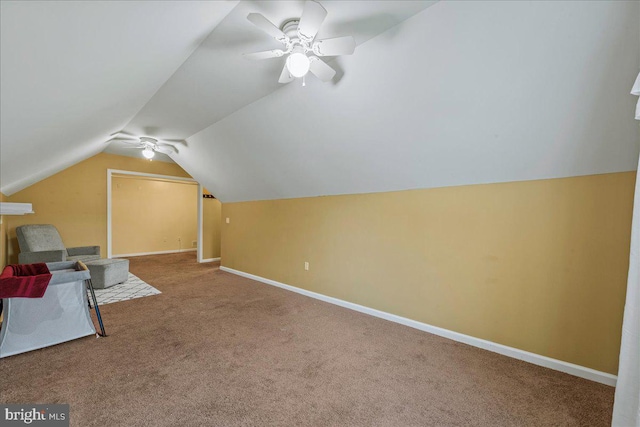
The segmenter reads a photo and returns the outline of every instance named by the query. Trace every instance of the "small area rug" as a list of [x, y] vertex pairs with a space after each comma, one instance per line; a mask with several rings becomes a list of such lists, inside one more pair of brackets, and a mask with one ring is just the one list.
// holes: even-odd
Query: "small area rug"
[[138, 298], [160, 294], [161, 292], [131, 273], [129, 273], [128, 280], [125, 282], [110, 287], [106, 289], [95, 289], [96, 297], [99, 305], [107, 304]]

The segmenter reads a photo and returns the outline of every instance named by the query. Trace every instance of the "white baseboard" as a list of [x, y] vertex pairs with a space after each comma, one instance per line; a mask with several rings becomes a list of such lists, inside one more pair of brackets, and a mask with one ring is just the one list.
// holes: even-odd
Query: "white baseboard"
[[202, 259], [202, 260], [198, 262], [203, 263], [211, 262], [220, 261], [221, 258], [219, 257], [214, 258]]
[[174, 250], [160, 251], [150, 252], [146, 252], [127, 254], [122, 254], [112, 255], [112, 258], [127, 257], [145, 256], [150, 255], [151, 255], [178, 253], [195, 251], [198, 249], [196, 248], [189, 248], [187, 249]]
[[607, 385], [616, 386], [617, 376], [578, 365], [529, 352], [467, 335], [417, 321], [382, 311], [306, 290], [227, 267], [221, 266], [220, 269], [227, 272], [301, 294], [310, 297], [353, 310], [417, 329], [483, 349], [541, 366]]

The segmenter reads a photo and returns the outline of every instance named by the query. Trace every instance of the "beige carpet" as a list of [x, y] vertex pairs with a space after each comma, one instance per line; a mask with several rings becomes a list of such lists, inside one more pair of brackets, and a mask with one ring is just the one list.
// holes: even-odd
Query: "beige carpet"
[[102, 339], [88, 338], [0, 360], [0, 403], [70, 403], [73, 426], [530, 426], [609, 425], [615, 389], [515, 360], [219, 271], [217, 264], [196, 264], [193, 253], [131, 258], [131, 272], [163, 292], [158, 295], [105, 305], [102, 312], [109, 338]]

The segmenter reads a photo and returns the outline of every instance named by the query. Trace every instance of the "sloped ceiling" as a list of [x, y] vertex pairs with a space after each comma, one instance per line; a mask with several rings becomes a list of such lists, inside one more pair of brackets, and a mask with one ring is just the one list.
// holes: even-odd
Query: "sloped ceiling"
[[238, 3], [233, 1], [207, 2], [163, 2], [160, 8], [157, 3], [144, 1], [124, 2], [73, 2], [1, 1], [0, 40], [0, 191], [8, 195], [103, 150], [107, 135], [122, 128], [190, 55], [211, 30]]
[[[211, 33], [201, 45], [129, 123], [126, 130], [135, 134], [154, 133], [165, 138], [185, 138], [203, 129], [245, 106], [273, 92], [282, 86], [278, 81], [284, 62], [284, 58], [252, 62], [242, 57], [242, 53], [281, 48], [282, 45], [258, 29], [246, 19], [248, 13], [260, 12], [277, 25], [301, 15], [305, 1], [242, 1]], [[435, 3], [435, 1], [357, 1], [326, 1], [322, 2], [328, 14], [317, 36], [318, 39], [350, 35], [354, 36], [357, 44], [361, 44]]]
[[253, 63], [240, 58], [241, 53], [278, 47], [245, 19], [248, 12], [259, 11], [277, 24], [300, 14], [303, 2], [24, 2], [2, 2], [2, 136], [0, 142], [0, 190], [7, 195], [104, 149], [104, 138], [119, 129], [160, 138], [187, 138], [173, 159], [224, 202], [395, 190], [558, 177], [636, 169], [640, 131], [633, 119], [634, 99], [628, 94], [640, 64], [640, 5], [636, 2], [494, 2], [322, 1], [329, 15], [320, 37], [354, 34], [358, 43], [355, 54], [331, 62], [340, 71], [333, 83], [323, 84], [310, 77], [305, 88], [296, 82], [281, 87], [276, 81], [282, 67], [282, 59]]
[[[222, 1], [42, 2], [2, 1], [1, 42], [1, 84], [0, 191], [9, 195], [105, 149], [104, 142], [111, 133], [124, 129], [135, 134], [162, 138], [183, 139], [250, 103], [279, 88], [277, 80], [282, 67], [282, 62], [251, 63], [242, 58], [241, 53], [278, 47], [277, 43], [245, 20], [249, 12], [261, 12], [277, 23], [301, 14], [304, 1]], [[325, 6], [330, 14], [320, 36], [345, 35], [346, 29], [361, 43], [395, 25], [431, 5], [435, 1], [325, 1]], [[110, 151], [118, 152], [118, 147], [111, 147]]]
[[345, 76], [335, 85], [326, 85], [310, 79], [308, 85], [290, 84], [188, 138], [188, 146], [174, 159], [224, 202], [370, 192], [561, 177], [636, 170], [640, 133], [633, 116], [635, 99], [628, 94], [640, 66], [639, 2], [440, 2], [357, 48], [354, 56], [339, 58]]

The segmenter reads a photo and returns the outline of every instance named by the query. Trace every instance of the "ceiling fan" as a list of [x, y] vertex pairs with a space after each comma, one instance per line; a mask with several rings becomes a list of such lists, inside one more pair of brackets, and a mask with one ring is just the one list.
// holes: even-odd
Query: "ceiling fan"
[[[140, 149], [142, 150], [142, 154], [145, 158], [150, 159], [154, 157], [156, 152], [168, 155], [174, 153], [178, 153], [178, 149], [173, 144], [162, 141], [156, 138], [145, 136], [138, 137], [122, 131], [112, 134], [110, 137], [105, 143], [116, 141], [120, 141], [132, 145], [126, 148]], [[179, 140], [165, 140], [167, 141], [179, 143], [183, 143], [185, 141]]]
[[326, 10], [321, 4], [311, 0], [306, 0], [302, 15], [299, 19], [289, 19], [279, 28], [261, 14], [257, 13], [251, 13], [246, 17], [249, 21], [279, 42], [283, 44], [285, 48], [245, 54], [246, 59], [259, 60], [286, 56], [285, 64], [279, 79], [279, 83], [288, 83], [297, 78], [304, 78], [310, 72], [323, 82], [329, 82], [337, 72], [319, 57], [328, 56], [349, 55], [354, 52], [356, 44], [353, 36], [347, 36], [321, 40], [314, 40], [327, 14]]

